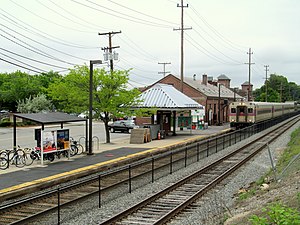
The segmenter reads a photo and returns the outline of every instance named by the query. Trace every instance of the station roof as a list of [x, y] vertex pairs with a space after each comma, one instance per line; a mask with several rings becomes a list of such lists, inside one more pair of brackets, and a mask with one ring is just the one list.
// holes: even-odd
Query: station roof
[[43, 113], [14, 113], [14, 116], [32, 121], [43, 124], [53, 124], [58, 123], [73, 122], [86, 121], [86, 119], [84, 118], [80, 118], [76, 116], [67, 114], [68, 113], [56, 112], [47, 112]]
[[143, 101], [137, 106], [135, 107], [142, 108], [150, 108], [152, 107], [160, 109], [169, 109], [176, 110], [176, 109], [180, 110], [185, 109], [183, 110], [194, 109], [200, 109], [204, 107], [189, 97], [179, 91], [171, 85], [164, 84], [158, 83], [152, 87], [141, 94], [139, 99]]

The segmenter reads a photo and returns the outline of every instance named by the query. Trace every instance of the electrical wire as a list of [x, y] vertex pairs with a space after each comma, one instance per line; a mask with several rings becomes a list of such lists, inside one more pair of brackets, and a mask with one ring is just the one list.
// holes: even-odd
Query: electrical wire
[[[44, 57], [52, 59], [58, 61], [71, 65], [77, 65], [69, 62], [67, 62], [65, 61], [57, 58], [48, 54], [49, 53], [43, 53], [45, 52], [38, 50], [40, 49], [35, 50], [33, 50], [37, 48], [33, 47], [33, 49], [32, 49], [17, 42], [9, 38], [2, 34], [0, 34], [0, 36], [1, 36], [14, 43], [15, 44], [16, 44], [28, 50], [40, 55], [44, 56]], [[27, 42], [26, 45], [28, 45]], [[30, 44], [29, 46], [31, 47]]]
[[54, 67], [63, 69], [67, 69], [68, 71], [68, 68], [63, 67], [48, 63], [47, 63], [37, 60], [24, 56], [21, 55], [8, 50], [0, 47], [0, 50], [5, 51], [11, 54], [14, 54], [15, 55], [26, 59], [29, 60], [42, 64]]
[[53, 21], [43, 17], [35, 13], [23, 6], [15, 2], [14, 0], [9, 0], [13, 3], [21, 8], [22, 8], [31, 14], [43, 20], [60, 27], [65, 28], [69, 30], [71, 30], [83, 33], [95, 33], [90, 31], [84, 30], [80, 30], [69, 27]]
[[35, 72], [39, 74], [41, 73], [41, 72], [34, 70], [31, 69], [17, 64], [9, 61], [2, 58], [0, 58], [0, 60], [4, 61], [5, 62], [16, 66], [30, 71]]
[[[25, 21], [20, 20], [12, 15], [5, 11], [0, 8], [1, 11], [7, 14], [6, 16], [2, 13], [0, 13], [0, 15], [2, 15], [2, 19], [19, 28], [31, 34], [34, 34], [43, 38], [62, 45], [76, 48], [87, 49], [95, 49], [100, 47], [86, 46], [80, 45], [68, 42], [68, 43], [63, 40], [52, 35], [35, 28], [29, 24], [24, 22]], [[26, 25], [26, 26], [19, 24], [22, 23]], [[13, 18], [9, 18], [7, 15], [8, 15]], [[31, 29], [27, 27], [31, 27], [33, 29]], [[51, 37], [53, 38], [48, 38]]]
[[170, 21], [164, 20], [163, 19], [152, 16], [138, 11], [128, 7], [116, 2], [111, 0], [106, 0], [114, 4], [129, 10], [144, 16], [154, 19], [164, 22], [174, 25], [178, 26], [178, 23], [174, 23]]
[[[126, 17], [110, 13], [109, 13], [106, 11], [84, 4], [75, 0], [70, 0], [72, 1], [83, 6], [94, 10], [97, 11], [107, 14], [110, 16], [116, 17], [120, 19], [122, 19], [136, 23], [152, 26], [157, 27], [166, 28], [170, 28], [170, 26], [162, 25], [157, 24], [152, 22], [146, 21], [148, 22], [141, 22], [144, 20], [137, 18], [135, 18], [125, 14]], [[103, 7], [96, 3], [90, 2], [93, 4], [97, 5], [101, 7]], [[113, 11], [115, 10], [112, 10], [107, 8], [108, 10]], [[121, 14], [123, 13], [118, 13]], [[106, 8], [105, 6], [104, 8]], [[127, 17], [129, 18], [126, 18]], [[133, 18], [135, 19], [132, 19]]]
[[44, 70], [30, 65], [19, 60], [7, 55], [3, 53], [0, 53], [2, 55], [17, 62], [25, 65], [40, 71], [43, 72], [48, 72]]
[[246, 47], [236, 44], [226, 38], [212, 26], [207, 22], [203, 16], [201, 16], [199, 12], [191, 5], [190, 6], [190, 7], [197, 17], [202, 21], [203, 21], [204, 24], [224, 42], [231, 46], [232, 47], [238, 50], [243, 52], [243, 50], [241, 50], [246, 48]]
[[[75, 56], [64, 52], [51, 47], [44, 44], [35, 40], [24, 35], [19, 33], [20, 32], [15, 31], [4, 25], [0, 23], [0, 25], [11, 31], [12, 31], [23, 37], [25, 37], [27, 39], [31, 40], [31, 41], [41, 45], [52, 50], [68, 56], [74, 58], [82, 60], [88, 61], [88, 59], [86, 59], [78, 57]], [[1, 30], [7, 34], [11, 36], [14, 36], [10, 34], [11, 33], [6, 32], [1, 29], [0, 30]], [[18, 39], [16, 39], [20, 41], [22, 40]]]

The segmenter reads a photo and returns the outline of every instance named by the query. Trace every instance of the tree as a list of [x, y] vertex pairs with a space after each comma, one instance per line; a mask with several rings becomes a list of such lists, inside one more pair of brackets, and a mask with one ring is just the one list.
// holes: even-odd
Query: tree
[[296, 84], [293, 82], [288, 82], [287, 78], [281, 75], [271, 74], [266, 84], [254, 91], [255, 99], [255, 101], [265, 101], [266, 97], [266, 86], [267, 85], [267, 94], [268, 94], [267, 98], [268, 102], [280, 102], [291, 101], [295, 101], [299, 100], [300, 96], [300, 86]]
[[26, 99], [31, 98], [31, 96], [36, 96], [41, 93], [45, 93], [44, 88], [47, 88], [50, 82], [51, 83], [55, 77], [56, 78], [60, 76], [59, 74], [51, 71], [50, 72], [37, 75], [30, 75], [21, 71], [17, 71], [9, 74], [8, 73], [0, 74], [0, 106], [10, 110], [10, 111], [14, 111], [17, 109], [18, 101], [22, 101]]
[[40, 94], [37, 96], [32, 98], [31, 96], [28, 98], [24, 100], [19, 100], [18, 102], [18, 106], [17, 108], [18, 112], [25, 113], [31, 113], [46, 112], [51, 111], [53, 106], [50, 100], [48, 100], [45, 94]]
[[[117, 117], [129, 116], [133, 113], [130, 107], [135, 104], [140, 93], [138, 89], [132, 89], [130, 91], [127, 87], [127, 83], [129, 79], [129, 70], [122, 71], [118, 70], [112, 72], [108, 72], [103, 69], [95, 69], [93, 72], [93, 110], [95, 113], [95, 117], [99, 118], [104, 122], [106, 134], [106, 143], [110, 143], [110, 135], [108, 127], [108, 123], [112, 118]], [[64, 77], [60, 77], [59, 79], [55, 79], [49, 86], [48, 91], [49, 96], [58, 103], [56, 106], [66, 112], [78, 112], [88, 111], [89, 105], [89, 79], [90, 73], [89, 68], [86, 66], [77, 66], [70, 70], [69, 74]]]

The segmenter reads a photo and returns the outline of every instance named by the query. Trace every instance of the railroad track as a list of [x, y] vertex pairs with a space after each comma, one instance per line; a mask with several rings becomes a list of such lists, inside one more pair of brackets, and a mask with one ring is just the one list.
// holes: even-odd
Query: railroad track
[[271, 131], [264, 135], [229, 154], [200, 170], [159, 192], [126, 210], [101, 223], [101, 225], [109, 225], [116, 224], [120, 225], [137, 224], [152, 224], [154, 225], [166, 223], [186, 209], [192, 204], [213, 188], [219, 183], [255, 156], [259, 152], [266, 147], [266, 145], [274, 140], [293, 125], [300, 120], [297, 116], [297, 119], [292, 120], [283, 126]]
[[[42, 215], [57, 211], [58, 217], [58, 221], [60, 221], [60, 208], [79, 201], [97, 193], [104, 198], [106, 194], [109, 195], [109, 190], [122, 186], [128, 185], [130, 181], [128, 177], [128, 170], [118, 170], [102, 174], [101, 178], [97, 176], [91, 178], [83, 179], [79, 182], [63, 186], [58, 189], [53, 189], [19, 201], [0, 206], [0, 225], [13, 224], [26, 224], [37, 219], [41, 218]], [[222, 173], [225, 166], [229, 171], [232, 166], [232, 163], [237, 161], [237, 159], [247, 154], [249, 154], [240, 152], [238, 156], [227, 156], [228, 158], [223, 160], [223, 165], [216, 166], [212, 165], [204, 170], [202, 175], [202, 179], [194, 182], [188, 183], [184, 186], [189, 187], [189, 192], [191, 193], [197, 189], [205, 192], [204, 183], [205, 185], [209, 177], [210, 179], [215, 178], [216, 180], [214, 184], [211, 180], [210, 182], [213, 186], [218, 181], [217, 174]], [[148, 161], [135, 167], [134, 164], [130, 173], [131, 179], [141, 177], [152, 172], [154, 165], [152, 161]], [[169, 157], [155, 161], [155, 167], [158, 169], [166, 167], [166, 162], [170, 161]], [[181, 153], [174, 153], [171, 157], [172, 160], [177, 161], [181, 159], [187, 152], [183, 152]], [[215, 143], [208, 143], [211, 149], [207, 148], [207, 156], [210, 150], [218, 149], [218, 145], [217, 138]], [[181, 197], [177, 199], [183, 199], [186, 191], [179, 189], [179, 191], [174, 193]], [[265, 142], [270, 140], [260, 140], [260, 142]], [[233, 142], [230, 136], [229, 143]], [[163, 200], [164, 203], [169, 197]], [[99, 206], [101, 201], [99, 196]], [[170, 200], [176, 202], [179, 200]], [[241, 141], [241, 134], [239, 138]], [[222, 144], [224, 148], [224, 143]]]

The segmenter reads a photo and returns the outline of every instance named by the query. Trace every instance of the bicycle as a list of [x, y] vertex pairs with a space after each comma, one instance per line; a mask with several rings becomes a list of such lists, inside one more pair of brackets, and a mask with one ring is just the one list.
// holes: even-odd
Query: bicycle
[[[1, 158], [5, 158], [7, 161], [7, 166], [8, 168], [10, 164], [14, 164], [15, 166], [20, 168], [24, 167], [27, 163], [26, 164], [28, 157], [22, 149], [18, 148], [18, 149], [9, 150], [5, 150], [1, 151], [0, 156]], [[2, 161], [3, 167], [5, 167], [3, 159]]]
[[8, 165], [8, 160], [6, 158], [2, 157], [0, 157], [0, 169], [4, 170], [8, 168], [9, 164]]
[[70, 155], [73, 156], [78, 154], [79, 155], [83, 153], [84, 152], [84, 148], [79, 142], [75, 140], [71, 137], [70, 138]]

